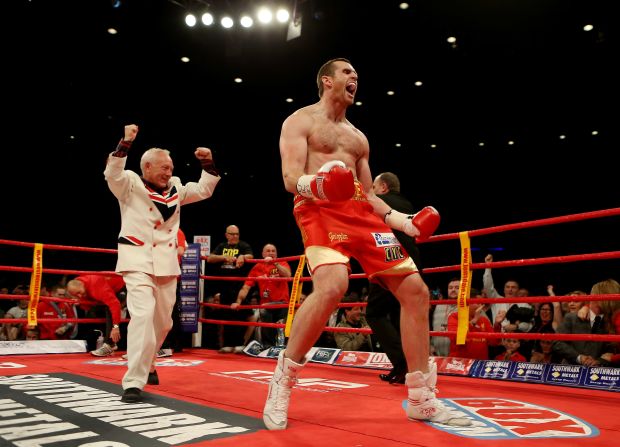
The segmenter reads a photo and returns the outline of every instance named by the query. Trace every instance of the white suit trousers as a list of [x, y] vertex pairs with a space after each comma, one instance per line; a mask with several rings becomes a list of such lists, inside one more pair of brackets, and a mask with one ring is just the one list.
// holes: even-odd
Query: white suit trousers
[[155, 367], [156, 355], [172, 325], [172, 311], [176, 301], [177, 276], [158, 277], [141, 272], [122, 272], [127, 288], [127, 305], [130, 316], [128, 327], [127, 344], [128, 369], [122, 380], [123, 389], [132, 388], [144, 389], [151, 367]]

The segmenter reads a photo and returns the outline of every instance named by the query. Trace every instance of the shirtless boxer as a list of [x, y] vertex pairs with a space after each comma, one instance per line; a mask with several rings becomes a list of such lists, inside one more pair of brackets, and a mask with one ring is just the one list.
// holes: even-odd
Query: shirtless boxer
[[280, 352], [264, 408], [263, 419], [268, 430], [286, 429], [291, 389], [297, 381], [298, 374], [307, 360], [306, 354], [317, 340], [328, 318], [348, 289], [349, 257], [355, 257], [371, 281], [379, 282], [396, 296], [401, 306], [402, 343], [408, 366], [406, 381], [408, 392], [407, 416], [413, 420], [427, 420], [455, 425], [470, 425], [467, 419], [457, 417], [436, 398], [437, 369], [434, 363], [429, 363], [428, 289], [420, 276], [414, 263], [401, 248], [391, 229], [397, 229], [419, 239], [430, 237], [440, 222], [435, 208], [427, 207], [413, 216], [393, 210], [372, 192], [372, 178], [369, 166], [369, 144], [367, 138], [345, 118], [346, 109], [353, 104], [358, 82], [357, 73], [347, 59], [332, 59], [320, 68], [317, 78], [319, 102], [296, 111], [285, 120], [281, 128], [280, 145], [283, 178], [286, 190], [294, 194], [294, 215], [302, 235], [308, 265], [312, 275], [313, 290], [295, 316], [286, 350]]

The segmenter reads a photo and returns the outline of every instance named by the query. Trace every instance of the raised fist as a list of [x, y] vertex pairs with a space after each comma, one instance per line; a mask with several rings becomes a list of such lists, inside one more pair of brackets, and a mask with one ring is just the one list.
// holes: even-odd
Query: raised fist
[[126, 125], [124, 128], [124, 140], [129, 142], [133, 142], [137, 135], [139, 129], [137, 125], [133, 124], [129, 124], [131, 125]]

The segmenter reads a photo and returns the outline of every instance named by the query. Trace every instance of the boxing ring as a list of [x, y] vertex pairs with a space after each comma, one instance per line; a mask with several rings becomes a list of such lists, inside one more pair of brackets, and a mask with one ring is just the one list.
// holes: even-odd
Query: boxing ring
[[[455, 442], [470, 446], [558, 446], [575, 445], [608, 447], [619, 445], [620, 425], [620, 368], [436, 358], [440, 375], [438, 385], [442, 401], [472, 420], [471, 427], [451, 427], [440, 424], [408, 421], [405, 413], [406, 387], [379, 381], [377, 372], [390, 367], [384, 355], [312, 348], [313, 361], [308, 363], [292, 393], [288, 430], [272, 432], [263, 427], [262, 411], [279, 347], [263, 351], [247, 346], [243, 354], [222, 354], [214, 350], [193, 347], [156, 362], [161, 384], [145, 386], [143, 403], [122, 404], [120, 384], [126, 365], [119, 350], [111, 357], [96, 358], [87, 352], [39, 353], [24, 346], [39, 341], [30, 341], [17, 348], [18, 342], [0, 342], [0, 446], [149, 446], [170, 445], [229, 446], [242, 444], [256, 446], [315, 445], [370, 446], [446, 446]], [[468, 295], [472, 270], [615, 259], [620, 258], [620, 252], [601, 252], [582, 255], [526, 259], [479, 264], [472, 263], [467, 239], [508, 231], [620, 215], [620, 208], [431, 237], [429, 243], [458, 239], [461, 243], [461, 265], [424, 268], [424, 277], [443, 272], [460, 272], [463, 285], [456, 300], [432, 300], [431, 304], [499, 303], [568, 301], [575, 297], [532, 297], [501, 299], [470, 299]], [[0, 266], [0, 271], [30, 273], [33, 281], [45, 274], [74, 275], [99, 272], [45, 268], [33, 261], [33, 266]], [[488, 338], [576, 339], [575, 334], [483, 333]], [[44, 249], [113, 254], [115, 250], [53, 245], [44, 245]], [[200, 319], [200, 323], [287, 327], [281, 324]], [[27, 242], [0, 240], [0, 245], [9, 245], [40, 253], [42, 246]], [[581, 335], [593, 341], [620, 341], [620, 335]], [[586, 301], [620, 299], [614, 295], [587, 295], [580, 298]], [[363, 274], [352, 273], [352, 281], [366, 278]], [[0, 294], [0, 299], [16, 299], [16, 295]], [[96, 319], [75, 319], [82, 323], [101, 321]], [[31, 305], [36, 294], [32, 290], [28, 297]], [[297, 277], [288, 280], [303, 282], [310, 279]], [[0, 319], [3, 323], [29, 320]], [[334, 332], [343, 328], [325, 328]], [[203, 275], [205, 282], [214, 279]], [[447, 335], [444, 331], [430, 335]]]

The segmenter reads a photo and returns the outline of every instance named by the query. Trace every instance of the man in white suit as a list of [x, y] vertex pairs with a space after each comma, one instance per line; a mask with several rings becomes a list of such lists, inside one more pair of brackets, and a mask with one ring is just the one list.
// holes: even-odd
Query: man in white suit
[[211, 197], [220, 178], [215, 168], [210, 149], [201, 147], [195, 150], [195, 156], [201, 163], [203, 171], [198, 182], [190, 182], [183, 185], [178, 177], [172, 176], [174, 166], [168, 150], [157, 148], [148, 149], [143, 155], [140, 162], [142, 176], [125, 169], [127, 154], [138, 132], [138, 125], [125, 125], [124, 135], [114, 152], [110, 154], [104, 173], [108, 186], [119, 202], [121, 214], [121, 228], [118, 239], [118, 256], [116, 271], [122, 274], [127, 287], [127, 305], [131, 317], [128, 328], [127, 345], [128, 369], [122, 380], [124, 402], [137, 402], [142, 400], [141, 391], [146, 383], [158, 385], [159, 381], [155, 368], [156, 354], [172, 326], [171, 316], [176, 297], [177, 277], [180, 273], [177, 251], [177, 235], [179, 227], [181, 206]]

